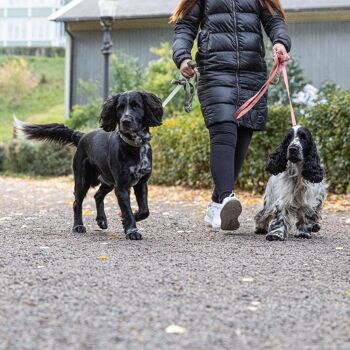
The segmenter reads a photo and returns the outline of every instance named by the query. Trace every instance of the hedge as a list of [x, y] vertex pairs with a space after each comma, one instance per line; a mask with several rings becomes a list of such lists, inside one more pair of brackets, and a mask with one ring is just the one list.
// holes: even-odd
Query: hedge
[[329, 186], [329, 191], [337, 193], [345, 193], [348, 191], [350, 182], [350, 91], [331, 91], [322, 96], [317, 104], [306, 113], [305, 120], [305, 125], [311, 129], [317, 143], [319, 151], [322, 156], [323, 162], [327, 170], [327, 179]]
[[[194, 187], [212, 187], [209, 164], [209, 141], [208, 132], [198, 108], [191, 114], [166, 119], [161, 127], [153, 129], [153, 170], [152, 183], [166, 185], [182, 185]], [[349, 189], [350, 175], [350, 91], [328, 93], [309, 109], [303, 118], [299, 117], [300, 124], [310, 127], [317, 143], [320, 154], [326, 169], [326, 174], [330, 191], [338, 193], [346, 193]], [[65, 175], [71, 173], [71, 159], [74, 151], [73, 147], [62, 147], [53, 144], [15, 141], [5, 146], [0, 146], [0, 169], [16, 173], [26, 173], [32, 175]], [[263, 191], [269, 176], [264, 169], [268, 155], [277, 147], [290, 125], [289, 109], [281, 106], [271, 106], [269, 110], [269, 119], [267, 131], [254, 133], [252, 143], [237, 186], [242, 190], [248, 190], [258, 192]]]
[[56, 176], [67, 175], [71, 173], [71, 166], [73, 151], [72, 147], [64, 147], [53, 144], [45, 143], [39, 143], [20, 141], [13, 141], [4, 147], [0, 148], [0, 168], [9, 172], [43, 176]]

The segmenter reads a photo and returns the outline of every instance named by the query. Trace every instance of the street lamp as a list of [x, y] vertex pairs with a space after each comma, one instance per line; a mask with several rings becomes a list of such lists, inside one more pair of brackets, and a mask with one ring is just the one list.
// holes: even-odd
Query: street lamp
[[103, 99], [106, 100], [109, 94], [109, 57], [112, 51], [111, 50], [113, 44], [111, 40], [111, 32], [113, 19], [115, 18], [117, 10], [117, 4], [118, 0], [99, 0], [100, 16], [101, 25], [103, 29], [103, 46], [101, 50], [104, 57], [103, 80], [103, 92], [102, 90]]

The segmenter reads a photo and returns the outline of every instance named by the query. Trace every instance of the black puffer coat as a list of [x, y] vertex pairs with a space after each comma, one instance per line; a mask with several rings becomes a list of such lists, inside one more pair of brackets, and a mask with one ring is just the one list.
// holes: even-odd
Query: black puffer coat
[[263, 97], [259, 104], [239, 121], [234, 119], [234, 114], [238, 107], [257, 92], [267, 79], [264, 44], [263, 43], [262, 25], [273, 44], [282, 43], [289, 52], [291, 46], [291, 42], [287, 32], [287, 25], [279, 14], [271, 15], [267, 8], [263, 8], [258, 0], [199, 0], [190, 13], [176, 23], [173, 50], [173, 58], [178, 68], [184, 59], [191, 59], [191, 50], [199, 28], [198, 47], [196, 58], [201, 76], [198, 91], [203, 114], [207, 126], [220, 122], [234, 120], [239, 124], [254, 130], [261, 130], [265, 128], [267, 113], [267, 96]]

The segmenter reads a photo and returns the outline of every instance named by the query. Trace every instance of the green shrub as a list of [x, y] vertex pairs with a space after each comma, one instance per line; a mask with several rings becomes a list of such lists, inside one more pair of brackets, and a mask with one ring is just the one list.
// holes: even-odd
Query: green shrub
[[154, 135], [152, 143], [153, 147], [153, 173], [152, 180], [154, 183], [166, 185], [184, 185], [200, 187], [211, 186], [211, 180], [209, 166], [209, 148], [208, 133], [203, 120], [197, 108], [193, 113], [175, 118], [170, 118], [166, 119], [161, 127], [153, 130]]
[[350, 183], [350, 91], [340, 91], [334, 86], [326, 86], [320, 93], [319, 101], [311, 108], [307, 112], [305, 118], [305, 125], [311, 129], [312, 133], [315, 138], [326, 169], [326, 174], [329, 185], [329, 190], [338, 193], [346, 193]]
[[[212, 183], [209, 164], [209, 141], [207, 129], [205, 128], [203, 119], [197, 108], [193, 113], [179, 117], [166, 119], [161, 127], [153, 131], [154, 135], [152, 143], [153, 144], [154, 164], [152, 179], [153, 183], [168, 185], [180, 184], [182, 185], [200, 187], [211, 187]], [[260, 192], [264, 190], [269, 175], [265, 171], [266, 160], [269, 154], [277, 147], [289, 126], [289, 109], [279, 106], [272, 106], [269, 112], [269, 123], [267, 132], [255, 132], [253, 139], [238, 185], [240, 189]]]
[[98, 121], [101, 108], [101, 102], [97, 102], [84, 105], [75, 105], [71, 114], [71, 118], [65, 123], [71, 128], [76, 129], [93, 129], [98, 127]]
[[69, 146], [63, 147], [58, 145], [45, 143], [36, 143], [20, 141], [14, 141], [6, 145], [3, 170], [14, 173], [22, 173], [31, 175], [48, 176], [54, 176], [67, 175], [71, 173], [71, 166], [73, 150]]

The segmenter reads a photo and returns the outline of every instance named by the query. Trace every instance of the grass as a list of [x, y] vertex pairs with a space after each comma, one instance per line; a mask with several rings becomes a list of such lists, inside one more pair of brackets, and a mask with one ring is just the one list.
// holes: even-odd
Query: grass
[[15, 108], [11, 106], [0, 106], [0, 142], [6, 142], [12, 140], [12, 117], [15, 112], [17, 119], [38, 123], [57, 122], [62, 122], [64, 117], [64, 58], [60, 57], [49, 58], [45, 57], [7, 56], [0, 56], [0, 67], [6, 60], [18, 58], [27, 60], [29, 70], [37, 77], [40, 82], [38, 86], [34, 88], [26, 97], [22, 99], [20, 106]]

